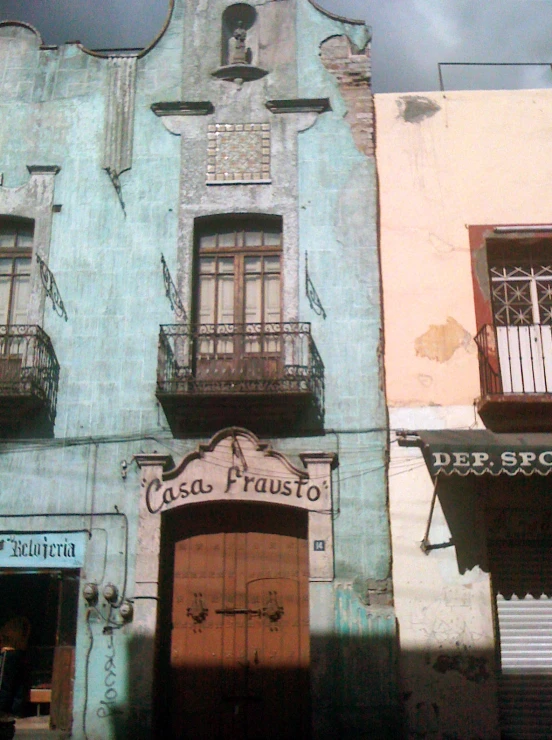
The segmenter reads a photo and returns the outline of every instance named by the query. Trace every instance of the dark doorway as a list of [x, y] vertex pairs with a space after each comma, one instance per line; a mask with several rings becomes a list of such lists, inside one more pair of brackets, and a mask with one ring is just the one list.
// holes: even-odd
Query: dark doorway
[[4, 571], [0, 573], [0, 637], [5, 626], [15, 622], [29, 626], [28, 639], [21, 645], [23, 656], [22, 688], [23, 700], [16, 704], [17, 714], [30, 715], [41, 712], [50, 716], [49, 724], [51, 729], [70, 730], [72, 718], [72, 699], [79, 577], [78, 572], [65, 570], [28, 573]]

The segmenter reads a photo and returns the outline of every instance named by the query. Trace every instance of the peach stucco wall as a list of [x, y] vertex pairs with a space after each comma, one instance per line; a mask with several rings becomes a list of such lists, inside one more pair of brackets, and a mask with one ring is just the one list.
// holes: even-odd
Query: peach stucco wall
[[477, 353], [474, 341], [475, 319], [468, 230], [470, 224], [552, 224], [551, 190], [552, 180], [552, 90], [524, 91], [473, 91], [409, 94], [384, 94], [375, 96], [381, 225], [381, 251], [384, 304], [386, 373], [388, 404], [393, 407], [471, 404], [479, 394]]

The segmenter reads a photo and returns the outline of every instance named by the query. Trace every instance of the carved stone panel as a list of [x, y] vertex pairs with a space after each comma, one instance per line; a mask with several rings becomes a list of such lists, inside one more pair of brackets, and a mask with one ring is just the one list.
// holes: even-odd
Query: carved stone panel
[[270, 182], [270, 123], [262, 123], [224, 124], [220, 123], [208, 125], [208, 145], [207, 184], [219, 184], [265, 182]]

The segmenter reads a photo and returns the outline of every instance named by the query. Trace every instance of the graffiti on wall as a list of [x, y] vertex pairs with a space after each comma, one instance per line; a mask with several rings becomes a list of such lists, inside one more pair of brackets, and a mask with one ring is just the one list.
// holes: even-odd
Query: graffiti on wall
[[97, 710], [97, 717], [104, 718], [118, 714], [122, 714], [122, 710], [117, 706], [118, 692], [115, 687], [117, 678], [115, 645], [113, 633], [113, 629], [107, 628], [107, 651], [105, 655], [104, 672], [104, 692], [103, 697]]

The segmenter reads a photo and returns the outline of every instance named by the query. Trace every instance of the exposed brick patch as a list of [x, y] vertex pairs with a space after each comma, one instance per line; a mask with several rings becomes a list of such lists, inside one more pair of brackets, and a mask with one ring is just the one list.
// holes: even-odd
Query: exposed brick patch
[[351, 127], [354, 140], [357, 147], [361, 152], [368, 156], [374, 156], [374, 116], [373, 97], [371, 89], [371, 68], [370, 47], [369, 43], [364, 50], [358, 50], [352, 43], [346, 35], [330, 37], [321, 43], [320, 48], [321, 60], [328, 71], [332, 73], [337, 80], [340, 91], [347, 107], [347, 113], [345, 118]]
[[355, 581], [354, 585], [355, 591], [365, 605], [373, 607], [388, 607], [393, 606], [393, 586], [391, 577], [386, 579], [367, 579], [363, 581]]

